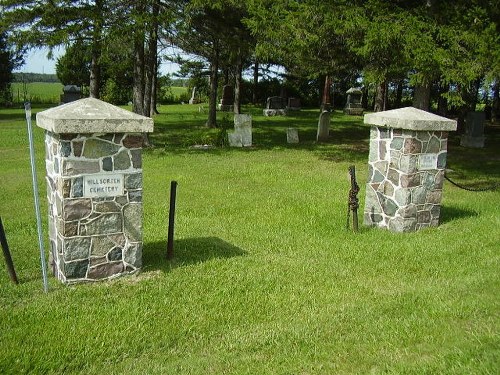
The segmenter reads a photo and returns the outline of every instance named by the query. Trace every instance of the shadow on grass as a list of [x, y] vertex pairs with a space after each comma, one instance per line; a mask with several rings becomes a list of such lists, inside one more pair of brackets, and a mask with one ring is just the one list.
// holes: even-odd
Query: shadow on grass
[[158, 270], [168, 272], [176, 268], [204, 262], [214, 259], [221, 259], [247, 255], [246, 251], [219, 238], [215, 237], [197, 237], [195, 238], [188, 238], [175, 240], [174, 245], [174, 257], [171, 261], [166, 259], [166, 242], [157, 242], [144, 244], [143, 255], [143, 271], [146, 272]]
[[475, 211], [464, 209], [458, 207], [450, 206], [442, 206], [440, 214], [440, 224], [444, 224], [458, 219], [466, 218], [470, 218], [478, 216], [478, 213]]

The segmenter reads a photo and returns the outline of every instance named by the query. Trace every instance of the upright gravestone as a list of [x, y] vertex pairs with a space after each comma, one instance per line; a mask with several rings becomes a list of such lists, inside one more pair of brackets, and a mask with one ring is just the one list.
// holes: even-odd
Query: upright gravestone
[[456, 131], [457, 122], [411, 107], [364, 115], [364, 122], [371, 125], [369, 161], [369, 173], [366, 191], [364, 222], [368, 225], [384, 227], [396, 232], [408, 232], [431, 226], [437, 226], [439, 222], [444, 173], [446, 163], [448, 131]]
[[298, 128], [287, 128], [287, 143], [292, 144], [298, 144], [299, 142]]
[[68, 103], [74, 101], [75, 101], [81, 98], [81, 88], [75, 85], [65, 85], [63, 88], [63, 93], [60, 98], [61, 103]]
[[285, 100], [283, 97], [275, 96], [273, 97], [268, 97], [266, 103], [266, 107], [263, 111], [264, 116], [277, 116], [281, 115], [285, 116], [287, 113]]
[[225, 112], [232, 112], [234, 107], [233, 102], [234, 102], [233, 93], [233, 87], [230, 85], [225, 85], [223, 88], [223, 93], [222, 98], [219, 105], [219, 110]]
[[330, 112], [326, 110], [325, 110], [321, 112], [320, 117], [318, 122], [317, 137], [317, 141], [320, 142], [328, 141], [329, 137], [330, 121]]
[[234, 114], [234, 132], [229, 132], [228, 137], [229, 145], [232, 147], [252, 147], [252, 116], [247, 114]]
[[299, 98], [288, 98], [288, 101], [287, 110], [292, 111], [300, 111], [301, 109], [301, 103]]
[[119, 108], [93, 98], [86, 98], [37, 113], [37, 125], [45, 130], [48, 209], [49, 219], [49, 234], [54, 274], [60, 281], [67, 283], [104, 279], [140, 270], [142, 263], [142, 156], [143, 132], [152, 132], [153, 120]]
[[351, 88], [346, 91], [347, 96], [347, 100], [344, 109], [344, 113], [350, 115], [363, 115], [364, 110], [362, 104], [363, 93], [361, 89], [357, 88]]
[[195, 94], [196, 96], [196, 87], [193, 87], [192, 92], [191, 98], [189, 100], [189, 104], [196, 104], [199, 102], [196, 99]]
[[484, 134], [485, 114], [484, 112], [468, 112], [466, 118], [465, 124], [466, 126], [464, 135], [462, 135], [460, 144], [464, 147], [475, 148], [483, 148], [485, 140]]

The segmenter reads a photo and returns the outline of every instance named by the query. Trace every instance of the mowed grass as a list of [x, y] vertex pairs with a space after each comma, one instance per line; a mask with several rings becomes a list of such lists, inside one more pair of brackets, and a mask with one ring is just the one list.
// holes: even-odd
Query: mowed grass
[[[220, 130], [206, 130], [204, 105], [161, 106], [151, 138], [156, 147], [144, 151], [144, 268], [139, 275], [91, 284], [64, 286], [51, 277], [49, 294], [43, 294], [32, 194], [26, 127], [21, 110], [0, 110], [0, 210], [20, 282], [17, 286], [10, 283], [6, 271], [0, 273], [0, 373], [171, 374], [497, 374], [500, 368], [499, 311], [500, 192], [471, 193], [445, 183], [440, 227], [402, 234], [364, 227], [356, 234], [346, 230], [348, 165], [355, 164], [361, 191], [359, 195], [362, 211], [367, 170], [369, 128], [362, 124], [362, 117], [333, 116], [331, 142], [315, 144], [318, 110], [307, 110], [282, 118], [263, 118], [260, 108], [244, 108], [253, 115], [255, 146], [250, 149], [213, 148], [206, 150], [192, 145], [210, 144], [218, 139]], [[500, 128], [487, 127], [487, 147], [478, 151], [461, 148], [457, 135], [450, 135], [448, 161], [458, 182], [483, 185], [500, 180], [499, 154]], [[178, 182], [174, 261], [165, 260], [169, 189], [172, 179]], [[44, 191], [43, 132], [35, 129], [39, 190]], [[301, 145], [287, 145], [285, 133], [287, 127], [298, 127]], [[221, 123], [230, 128], [231, 116], [219, 112]], [[46, 232], [46, 200], [42, 193], [42, 213]]]

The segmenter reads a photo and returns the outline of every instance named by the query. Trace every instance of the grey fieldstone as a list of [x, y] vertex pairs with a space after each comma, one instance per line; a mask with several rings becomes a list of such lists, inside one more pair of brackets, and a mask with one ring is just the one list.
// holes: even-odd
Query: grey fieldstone
[[83, 197], [83, 178], [81, 177], [77, 177], [72, 180], [71, 193], [71, 197], [75, 198], [79, 198]]
[[132, 242], [138, 242], [142, 240], [142, 204], [138, 203], [131, 203], [124, 207], [123, 211], [124, 223], [124, 232], [128, 239]]
[[120, 148], [120, 146], [101, 139], [95, 138], [90, 138], [85, 141], [83, 153], [83, 156], [90, 159], [97, 159], [101, 157], [115, 154]]
[[142, 150], [140, 149], [132, 149], [130, 151], [132, 163], [133, 168], [140, 169], [142, 168]]
[[90, 268], [88, 274], [88, 278], [96, 280], [106, 278], [123, 273], [124, 267], [122, 262], [114, 262], [112, 263], [107, 263], [103, 264]]
[[85, 259], [87, 260], [82, 260], [64, 263], [64, 274], [67, 279], [78, 279], [85, 278], [89, 264], [89, 259]]
[[86, 217], [90, 215], [92, 211], [91, 199], [81, 199], [68, 199], [64, 201], [64, 205], [63, 210], [64, 214], [63, 215], [64, 220], [68, 221], [79, 220]]
[[117, 233], [122, 231], [122, 215], [118, 213], [107, 213], [100, 216], [86, 224], [85, 225], [85, 235], [93, 235], [106, 234]]
[[103, 171], [112, 171], [113, 169], [113, 161], [112, 157], [106, 157], [102, 159], [102, 167]]
[[124, 170], [129, 169], [131, 165], [131, 161], [130, 156], [127, 150], [123, 150], [118, 153], [118, 154], [114, 156], [114, 169], [117, 170]]
[[130, 243], [123, 251], [123, 261], [137, 269], [141, 268], [142, 266], [142, 243]]
[[138, 189], [142, 188], [142, 173], [135, 173], [133, 174], [129, 174], [125, 176], [125, 189]]
[[99, 160], [70, 160], [64, 159], [62, 163], [63, 167], [63, 175], [68, 176], [72, 176], [82, 174], [89, 174], [98, 173], [100, 170]]
[[67, 261], [88, 259], [90, 253], [91, 239], [88, 237], [76, 237], [74, 238], [69, 238], [64, 241], [64, 260]]
[[116, 247], [112, 249], [108, 254], [109, 261], [121, 261], [122, 259], [122, 248], [118, 247]]

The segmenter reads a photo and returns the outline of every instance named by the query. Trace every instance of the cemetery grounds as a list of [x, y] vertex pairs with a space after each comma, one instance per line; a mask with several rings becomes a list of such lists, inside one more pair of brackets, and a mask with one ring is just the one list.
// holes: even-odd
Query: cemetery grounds
[[[245, 107], [243, 112], [253, 114], [253, 148], [204, 147], [223, 143], [225, 130], [205, 128], [206, 110], [202, 105], [161, 106], [151, 138], [155, 147], [144, 150], [144, 236], [143, 269], [140, 274], [97, 283], [66, 286], [49, 277], [49, 294], [43, 292], [33, 201], [26, 123], [22, 109], [0, 109], [0, 212], [20, 284], [12, 284], [3, 265], [0, 275], [0, 373], [163, 374], [309, 374], [386, 373], [494, 374], [500, 372], [500, 191], [469, 192], [445, 182], [440, 226], [413, 233], [396, 233], [362, 226], [358, 234], [346, 229], [349, 165], [355, 165], [360, 189], [360, 219], [362, 215], [367, 169], [369, 129], [359, 116], [332, 115], [331, 141], [317, 145], [315, 141], [319, 111], [314, 109], [293, 113], [286, 117], [263, 118], [261, 108]], [[466, 186], [485, 187], [500, 180], [500, 129], [499, 125], [486, 127], [486, 148], [468, 150], [459, 146], [459, 136], [451, 132], [448, 149], [449, 176]], [[170, 183], [178, 181], [174, 257], [172, 261], [165, 260]], [[34, 129], [43, 225], [47, 242], [47, 207], [45, 195], [43, 131]], [[286, 128], [299, 128], [300, 145], [286, 144]], [[220, 123], [230, 130], [233, 116], [218, 112]]]

